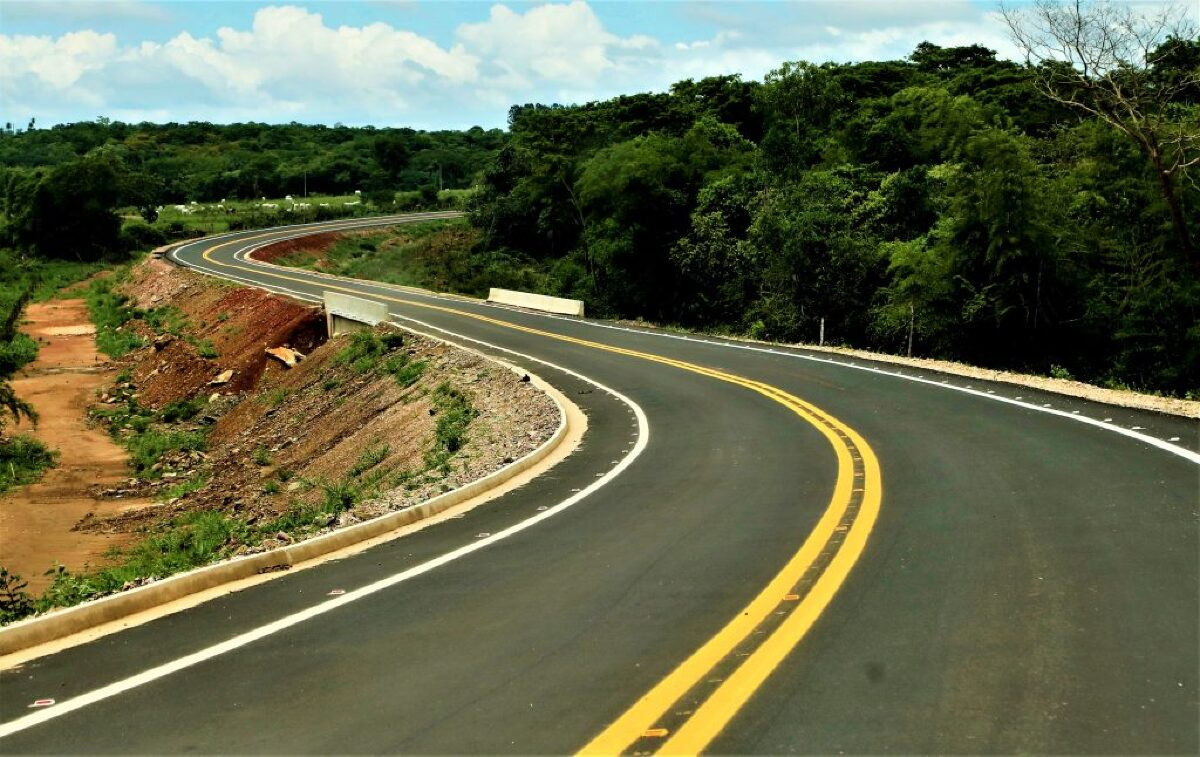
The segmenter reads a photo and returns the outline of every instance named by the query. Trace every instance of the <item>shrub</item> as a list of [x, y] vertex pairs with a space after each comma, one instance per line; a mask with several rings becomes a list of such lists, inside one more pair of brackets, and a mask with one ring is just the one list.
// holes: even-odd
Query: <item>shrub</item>
[[18, 575], [10, 573], [7, 569], [0, 567], [0, 625], [5, 624], [19, 620], [33, 613], [35, 609], [32, 597], [25, 590], [27, 583]]
[[51, 450], [36, 438], [26, 435], [20, 435], [0, 441], [0, 492], [35, 481], [46, 468], [54, 467], [59, 453]]
[[0, 341], [0, 376], [9, 377], [22, 367], [35, 360], [39, 349], [36, 341], [23, 332], [16, 332], [10, 341]]
[[141, 223], [131, 223], [124, 227], [121, 232], [122, 247], [131, 252], [136, 252], [151, 249], [165, 244], [168, 240], [167, 235], [160, 229]]

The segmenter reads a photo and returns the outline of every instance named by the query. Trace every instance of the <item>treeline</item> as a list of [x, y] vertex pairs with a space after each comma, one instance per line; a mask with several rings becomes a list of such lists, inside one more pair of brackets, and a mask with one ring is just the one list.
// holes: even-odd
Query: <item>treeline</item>
[[[229, 213], [221, 228], [247, 228], [289, 221], [310, 221], [438, 203], [438, 191], [468, 187], [479, 181], [507, 137], [502, 130], [437, 131], [260, 124], [128, 124], [103, 120], [0, 134], [0, 257], [16, 256], [36, 260], [115, 261], [129, 253], [208, 230], [184, 222], [156, 223], [165, 204], [217, 203]], [[301, 196], [319, 194], [358, 196], [362, 201], [324, 206], [311, 204], [284, 219], [272, 211], [233, 203], [289, 195]], [[145, 223], [129, 223], [140, 215]]]
[[404, 191], [429, 186], [439, 189], [470, 188], [507, 138], [502, 130], [424, 131], [312, 125], [247, 123], [222, 125], [200, 122], [181, 124], [129, 124], [102, 120], [56, 126], [48, 129], [0, 132], [0, 166], [32, 168], [56, 166], [74, 161], [103, 148], [131, 170], [154, 177], [162, 186], [162, 201], [176, 203], [300, 195], [305, 192], [336, 195], [373, 190]]
[[[1182, 160], [1166, 179], [1141, 142], [1111, 122], [1045, 95], [1044, 78], [1054, 65], [1018, 66], [979, 46], [944, 48], [923, 42], [907, 60], [850, 64], [785, 64], [758, 83], [723, 77], [677, 83], [669, 93], [628, 96], [576, 107], [525, 105], [510, 110], [511, 139], [487, 173], [472, 214], [493, 269], [511, 278], [535, 282], [547, 292], [586, 299], [591, 312], [785, 340], [816, 341], [822, 320], [828, 342], [896, 352], [950, 358], [984, 365], [1076, 377], [1113, 385], [1194, 394], [1200, 387], [1200, 271], [1187, 219], [1195, 223], [1200, 191]], [[1153, 56], [1138, 85], [1191, 81], [1200, 70], [1200, 42], [1171, 38]], [[1200, 92], [1180, 85], [1149, 119], [1199, 142]]]

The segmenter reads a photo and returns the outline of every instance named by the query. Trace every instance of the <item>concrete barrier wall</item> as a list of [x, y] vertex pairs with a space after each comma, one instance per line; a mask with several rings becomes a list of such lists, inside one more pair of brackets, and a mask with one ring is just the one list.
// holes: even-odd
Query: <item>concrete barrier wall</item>
[[583, 301], [491, 287], [487, 300], [493, 302], [548, 312], [581, 317], [584, 316], [584, 305]]
[[324, 291], [324, 307], [327, 319], [327, 333], [330, 338], [366, 327], [370, 327], [387, 320], [388, 316], [387, 306], [382, 302], [334, 292]]

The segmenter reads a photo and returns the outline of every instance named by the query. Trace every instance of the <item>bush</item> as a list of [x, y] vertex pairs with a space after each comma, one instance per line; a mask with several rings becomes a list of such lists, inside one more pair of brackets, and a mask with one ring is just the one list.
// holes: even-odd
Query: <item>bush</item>
[[27, 583], [18, 575], [10, 573], [7, 569], [0, 567], [0, 626], [23, 618], [33, 613], [35, 609], [32, 597], [25, 590]]
[[10, 376], [22, 367], [36, 359], [39, 347], [36, 341], [23, 332], [17, 332], [10, 341], [0, 341], [0, 376]]
[[48, 468], [52, 467], [56, 464], [58, 453], [50, 449], [36, 438], [26, 435], [20, 435], [0, 441], [0, 493], [11, 488], [33, 482]]
[[161, 229], [141, 223], [131, 223], [123, 228], [121, 232], [122, 245], [127, 251], [134, 252], [148, 250], [165, 244], [168, 240], [167, 236]]

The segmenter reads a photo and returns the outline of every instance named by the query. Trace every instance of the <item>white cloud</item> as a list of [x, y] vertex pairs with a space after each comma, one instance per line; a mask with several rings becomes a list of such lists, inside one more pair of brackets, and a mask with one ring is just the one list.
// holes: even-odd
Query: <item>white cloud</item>
[[58, 37], [0, 35], [0, 84], [6, 111], [44, 113], [79, 106], [91, 109], [106, 106], [107, 115], [123, 112], [164, 112], [178, 106], [181, 119], [197, 117], [197, 112], [238, 112], [269, 121], [303, 116], [315, 120], [351, 120], [365, 112], [376, 119], [392, 121], [410, 105], [409, 93], [416, 87], [456, 87], [476, 80], [479, 60], [459, 46], [446, 49], [417, 34], [378, 22], [359, 27], [326, 25], [321, 15], [292, 5], [258, 9], [250, 29], [220, 28], [213, 37], [195, 37], [185, 31], [162, 43], [146, 42], [121, 48], [114, 35], [85, 31], [68, 33]]
[[501, 4], [492, 6], [488, 20], [480, 23], [460, 25], [455, 35], [461, 44], [491, 62], [497, 84], [527, 89], [539, 83], [575, 86], [595, 82], [616, 66], [611, 54], [622, 49], [644, 49], [655, 44], [650, 38], [641, 36], [622, 39], [607, 31], [589, 5], [582, 0], [574, 0], [567, 4], [550, 4], [533, 7], [522, 15]]
[[[1012, 55], [1003, 26], [995, 14], [968, 0], [704, 4], [671, 6], [689, 22], [682, 27], [712, 30], [683, 41], [649, 25], [644, 33], [620, 35], [603, 22], [612, 7], [574, 0], [534, 5], [493, 4], [478, 22], [460, 24], [444, 45], [413, 31], [377, 21], [356, 26], [330, 24], [322, 15], [303, 7], [284, 5], [259, 8], [247, 28], [224, 27], [207, 36], [181, 32], [163, 42], [130, 41], [84, 29], [56, 36], [0, 35], [0, 108], [18, 118], [36, 115], [41, 123], [104, 116], [125, 119], [289, 120], [438, 126], [501, 125], [510, 103], [587, 101], [647, 90], [664, 90], [680, 79], [734, 73], [756, 80], [785, 61], [847, 61], [902, 58], [924, 39], [943, 45], [980, 43]], [[162, 8], [138, 3], [121, 3], [122, 13], [155, 15]], [[66, 3], [55, 12], [91, 13], [91, 5]]]
[[111, 34], [100, 34], [90, 31], [69, 32], [56, 39], [45, 37], [7, 37], [0, 34], [0, 71], [25, 73], [37, 79], [42, 85], [61, 90], [71, 88], [86, 71], [103, 67], [117, 52], [116, 37]]

